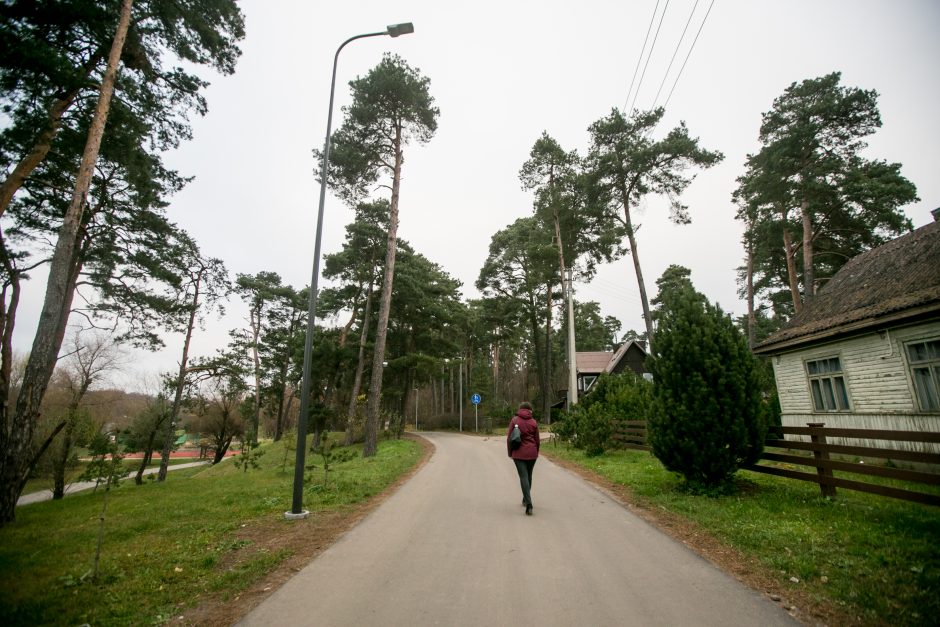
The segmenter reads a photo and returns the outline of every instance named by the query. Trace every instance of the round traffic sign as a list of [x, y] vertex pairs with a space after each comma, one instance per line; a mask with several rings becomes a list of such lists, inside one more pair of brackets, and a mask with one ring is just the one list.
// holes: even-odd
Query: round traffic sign
[[476, 405], [480, 404], [481, 400], [482, 400], [481, 395], [477, 393], [474, 393], [471, 397], [471, 402], [475, 405]]

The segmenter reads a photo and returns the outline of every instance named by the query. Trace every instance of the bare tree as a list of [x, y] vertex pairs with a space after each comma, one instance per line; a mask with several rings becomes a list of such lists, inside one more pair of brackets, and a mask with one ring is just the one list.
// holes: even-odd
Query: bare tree
[[76, 326], [69, 341], [69, 351], [62, 359], [60, 367], [63, 382], [68, 394], [66, 411], [62, 419], [64, 425], [61, 438], [53, 454], [53, 499], [61, 499], [64, 495], [66, 470], [85, 414], [82, 410], [82, 402], [86, 394], [91, 387], [106, 380], [107, 375], [120, 367], [123, 363], [124, 356], [111, 335], [96, 331], [84, 329]]
[[201, 388], [197, 401], [197, 415], [191, 427], [209, 440], [214, 450], [213, 464], [219, 463], [224, 457], [234, 439], [245, 434], [245, 423], [239, 411], [248, 391], [244, 382], [240, 377], [222, 373], [205, 381]]

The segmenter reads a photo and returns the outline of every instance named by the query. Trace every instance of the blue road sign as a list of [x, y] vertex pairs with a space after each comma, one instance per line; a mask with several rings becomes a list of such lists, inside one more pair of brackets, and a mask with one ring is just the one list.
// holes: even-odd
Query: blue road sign
[[474, 393], [471, 397], [471, 402], [475, 405], [476, 405], [480, 404], [481, 400], [482, 400], [481, 395], [477, 393]]

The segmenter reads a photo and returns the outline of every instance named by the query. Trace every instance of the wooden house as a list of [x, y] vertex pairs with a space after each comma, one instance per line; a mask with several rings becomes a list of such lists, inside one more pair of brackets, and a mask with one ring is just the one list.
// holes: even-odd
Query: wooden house
[[[936, 221], [851, 259], [785, 327], [755, 346], [755, 353], [771, 356], [785, 426], [802, 426], [821, 422], [830, 427], [940, 432], [940, 221]], [[913, 445], [898, 442], [895, 446], [908, 447]]]
[[639, 376], [643, 376], [647, 371], [644, 365], [647, 354], [642, 343], [631, 340], [626, 342], [615, 351], [602, 351], [576, 352], [576, 359], [578, 390], [579, 394], [583, 394], [588, 391], [601, 374], [617, 374], [629, 368]]

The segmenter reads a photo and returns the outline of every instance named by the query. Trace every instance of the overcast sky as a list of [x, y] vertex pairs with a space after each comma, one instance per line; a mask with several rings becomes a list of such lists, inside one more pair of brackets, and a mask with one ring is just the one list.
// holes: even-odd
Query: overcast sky
[[[691, 268], [695, 287], [736, 315], [745, 309], [736, 294], [735, 269], [744, 258], [731, 195], [747, 154], [756, 150], [761, 116], [789, 84], [840, 70], [844, 85], [877, 90], [883, 126], [869, 141], [868, 157], [903, 163], [902, 173], [916, 184], [921, 201], [903, 209], [918, 228], [931, 220], [930, 210], [940, 205], [940, 71], [940, 3], [929, 0], [865, 1], [786, 1], [716, 0], [705, 18], [712, 0], [661, 0], [647, 45], [659, 31], [647, 65], [646, 54], [634, 75], [657, 2], [612, 0], [472, 2], [362, 0], [330, 3], [296, 0], [247, 0], [239, 3], [245, 15], [247, 34], [234, 76], [209, 75], [208, 116], [193, 121], [194, 139], [166, 158], [169, 165], [196, 179], [170, 202], [169, 216], [196, 237], [204, 254], [224, 259], [231, 273], [276, 272], [297, 289], [310, 283], [318, 192], [311, 150], [324, 140], [333, 54], [340, 42], [353, 35], [384, 30], [387, 24], [413, 21], [416, 33], [398, 38], [378, 37], [352, 42], [340, 55], [333, 129], [342, 122], [341, 106], [349, 103], [348, 82], [373, 68], [386, 50], [398, 54], [431, 80], [430, 89], [440, 111], [438, 134], [426, 145], [406, 147], [401, 194], [399, 236], [463, 283], [464, 297], [477, 297], [474, 284], [494, 233], [531, 212], [532, 196], [519, 188], [518, 172], [538, 136], [545, 130], [566, 149], [587, 152], [587, 126], [617, 107], [647, 108], [664, 101], [704, 19], [703, 27], [670, 99], [658, 137], [683, 120], [704, 147], [725, 153], [722, 164], [700, 173], [682, 199], [690, 207], [691, 225], [671, 225], [663, 199], [650, 198], [640, 212], [638, 247], [648, 290], [655, 295], [655, 281], [671, 262]], [[617, 316], [625, 329], [643, 329], [636, 279], [629, 257], [602, 268], [590, 284], [576, 284], [577, 299], [600, 301], [602, 314]], [[233, 301], [225, 320], [215, 320], [195, 338], [194, 355], [209, 354], [227, 341], [227, 329], [246, 325], [244, 307]], [[182, 338], [167, 336], [167, 349], [158, 355], [135, 354], [125, 384], [144, 374], [177, 368]], [[323, 240], [325, 254], [340, 249], [352, 212], [328, 194]], [[27, 352], [34, 334], [40, 291], [36, 284], [21, 308], [14, 348]]]

